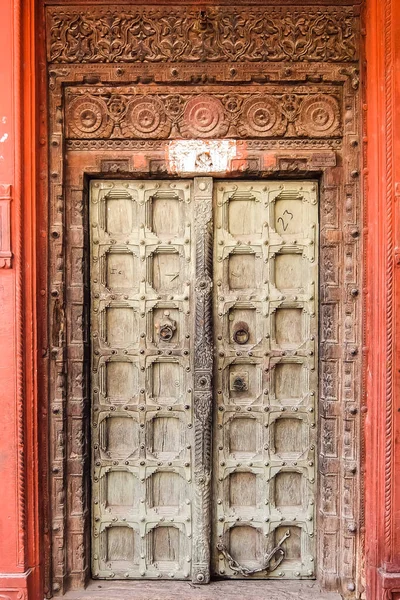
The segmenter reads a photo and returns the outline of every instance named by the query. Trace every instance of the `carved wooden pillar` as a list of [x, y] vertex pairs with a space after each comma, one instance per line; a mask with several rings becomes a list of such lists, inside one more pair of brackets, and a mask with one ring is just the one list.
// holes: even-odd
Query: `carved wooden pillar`
[[213, 240], [212, 217], [212, 178], [199, 177], [194, 179], [195, 225], [196, 247], [195, 286], [196, 307], [194, 327], [195, 350], [194, 359], [194, 425], [195, 429], [194, 470], [195, 483], [194, 488], [195, 495], [193, 533], [193, 560], [192, 579], [194, 583], [208, 583], [210, 578], [211, 510], [211, 445], [212, 399], [213, 347], [212, 312], [212, 262]]

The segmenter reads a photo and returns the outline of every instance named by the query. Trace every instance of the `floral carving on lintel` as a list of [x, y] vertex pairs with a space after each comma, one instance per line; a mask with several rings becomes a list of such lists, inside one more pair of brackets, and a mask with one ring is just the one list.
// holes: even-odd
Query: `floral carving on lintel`
[[142, 94], [120, 93], [114, 88], [111, 94], [107, 89], [98, 88], [95, 94], [93, 89], [79, 92], [67, 92], [66, 113], [67, 139], [161, 139], [222, 138], [226, 136], [238, 139], [288, 137], [334, 138], [341, 135], [341, 119], [338, 99], [334, 95], [320, 93], [232, 94], [205, 94], [201, 95], [179, 94]]
[[351, 9], [343, 7], [321, 11], [314, 9], [271, 9], [250, 7], [242, 9], [223, 7], [201, 10], [172, 7], [153, 9], [134, 6], [128, 9], [115, 11], [92, 7], [64, 9], [48, 9], [49, 25], [48, 60], [55, 63], [106, 63], [215, 62], [219, 61], [236, 62], [279, 62], [283, 61], [340, 62], [350, 62], [358, 60], [357, 39], [357, 19]]

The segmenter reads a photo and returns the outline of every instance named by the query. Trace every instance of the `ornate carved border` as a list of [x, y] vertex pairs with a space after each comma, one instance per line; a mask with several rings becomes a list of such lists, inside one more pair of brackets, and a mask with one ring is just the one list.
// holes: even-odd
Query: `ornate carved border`
[[159, 139], [220, 139], [226, 137], [237, 139], [304, 138], [327, 139], [342, 138], [342, 125], [339, 107], [341, 100], [341, 88], [330, 85], [314, 86], [311, 91], [309, 86], [270, 86], [266, 95], [263, 90], [242, 86], [237, 90], [221, 90], [221, 87], [208, 86], [206, 92], [193, 94], [187, 87], [176, 87], [166, 93], [156, 91], [150, 86], [142, 86], [133, 93], [131, 89], [120, 86], [116, 88], [98, 87], [91, 89], [84, 87], [68, 87], [66, 91], [66, 138], [71, 139]]
[[199, 583], [208, 583], [210, 579], [210, 546], [209, 541], [211, 537], [211, 491], [212, 463], [211, 450], [212, 428], [212, 407], [213, 393], [212, 389], [214, 357], [212, 352], [213, 344], [212, 311], [213, 217], [212, 213], [213, 187], [212, 179], [207, 177], [195, 178], [194, 185], [196, 252], [195, 293], [195, 317], [194, 382], [194, 437], [195, 441], [194, 458], [194, 473], [195, 477], [194, 490], [194, 515], [192, 581]]
[[116, 11], [106, 8], [85, 7], [82, 12], [73, 7], [48, 9], [48, 62], [68, 63], [83, 62], [105, 63], [144, 62], [154, 63], [209, 62], [292, 62], [352, 62], [358, 60], [357, 27], [356, 10], [352, 7], [326, 7], [323, 12], [313, 8], [306, 10], [300, 6], [289, 10], [285, 7], [264, 9], [266, 7], [209, 7], [201, 9], [191, 8], [130, 6]]
[[[320, 495], [318, 502], [319, 552], [318, 576], [323, 586], [353, 597], [359, 594], [361, 582], [355, 578], [359, 549], [359, 420], [361, 316], [361, 254], [360, 231], [361, 215], [359, 173], [358, 64], [342, 65], [316, 64], [312, 75], [304, 64], [279, 65], [269, 64], [243, 66], [238, 64], [179, 65], [176, 69], [165, 64], [137, 65], [49, 65], [50, 107], [50, 254], [52, 362], [50, 376], [50, 446], [53, 538], [52, 545], [53, 591], [63, 591], [70, 586], [83, 586], [89, 577], [89, 498], [87, 414], [89, 402], [87, 360], [87, 279], [86, 275], [87, 183], [90, 177], [137, 177], [165, 176], [264, 177], [319, 177], [321, 181], [321, 269], [320, 448], [319, 465]], [[321, 85], [335, 86], [338, 91], [340, 134], [332, 138], [278, 134], [269, 138], [239, 140], [227, 137], [223, 142], [211, 139], [187, 141], [179, 139], [136, 140], [126, 136], [66, 139], [66, 89], [85, 87], [88, 94], [108, 86], [125, 86], [133, 81], [138, 92], [151, 82], [156, 83], [155, 94], [169, 93], [168, 85], [191, 83], [190, 96], [204, 95], [212, 85], [235, 86], [236, 94], [246, 85], [254, 89], [252, 97], [268, 96], [269, 86], [281, 86], [282, 92], [300, 83], [312, 94], [321, 94]], [[226, 163], [217, 162], [222, 142], [226, 145]], [[196, 157], [190, 162], [190, 151]]]

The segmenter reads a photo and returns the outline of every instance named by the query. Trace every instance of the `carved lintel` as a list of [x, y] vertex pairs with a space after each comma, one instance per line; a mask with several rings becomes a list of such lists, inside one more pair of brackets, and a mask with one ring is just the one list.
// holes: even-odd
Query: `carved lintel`
[[196, 298], [195, 325], [194, 376], [195, 383], [194, 404], [195, 445], [194, 456], [194, 471], [195, 475], [194, 494], [195, 500], [194, 509], [193, 562], [192, 579], [194, 583], [208, 583], [210, 579], [211, 498], [211, 443], [213, 348], [212, 313], [212, 182], [212, 178], [200, 177], [194, 180], [196, 255], [195, 290]]
[[[184, 9], [180, 6], [170, 6], [143, 14], [145, 6], [130, 7], [129, 11], [108, 7], [88, 6], [83, 13], [78, 7], [65, 8], [59, 7], [49, 8], [48, 60], [53, 63], [72, 63], [82, 61], [88, 63], [187, 63], [222, 62], [243, 63], [294, 62], [298, 61], [317, 62], [324, 61], [332, 63], [352, 62], [358, 59], [358, 47], [356, 42], [358, 30], [356, 17], [352, 8], [325, 8], [324, 13], [312, 8], [291, 10], [287, 7], [283, 15], [280, 9], [261, 7], [242, 8], [226, 7], [210, 8], [204, 12], [204, 19], [199, 23], [199, 11], [194, 8]], [[118, 38], [118, 45], [111, 42]]]
[[11, 184], [0, 184], [0, 268], [6, 269], [11, 268], [11, 261], [12, 257], [11, 246]]

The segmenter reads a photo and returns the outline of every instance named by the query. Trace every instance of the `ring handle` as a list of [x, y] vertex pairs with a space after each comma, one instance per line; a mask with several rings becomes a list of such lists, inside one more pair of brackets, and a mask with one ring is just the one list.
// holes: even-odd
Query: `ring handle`
[[233, 339], [237, 344], [242, 345], [248, 343], [250, 336], [249, 327], [247, 323], [243, 321], [238, 321], [240, 322], [235, 323], [233, 330]]
[[159, 340], [163, 342], [168, 342], [172, 339], [177, 328], [175, 320], [171, 319], [169, 311], [164, 311], [163, 318], [156, 326], [156, 330], [158, 331]]

